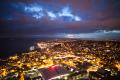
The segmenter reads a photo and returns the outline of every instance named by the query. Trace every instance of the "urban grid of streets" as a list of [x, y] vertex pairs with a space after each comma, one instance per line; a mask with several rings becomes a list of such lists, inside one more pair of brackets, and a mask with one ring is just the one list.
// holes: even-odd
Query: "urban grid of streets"
[[[118, 41], [101, 41], [83, 40], [52, 40], [48, 41], [42, 41], [38, 42], [33, 46], [30, 47], [30, 51], [26, 53], [22, 53], [21, 55], [17, 55], [11, 56], [7, 59], [3, 60], [1, 58], [0, 63], [2, 64], [0, 67], [0, 79], [8, 79], [12, 77], [16, 77], [16, 80], [25, 80], [26, 78], [27, 77], [34, 78], [39, 76], [44, 77], [40, 79], [46, 79], [46, 77], [44, 73], [42, 73], [38, 70], [43, 69], [44, 69], [48, 70], [51, 66], [55, 67], [56, 66], [60, 66], [64, 68], [63, 70], [65, 70], [66, 70], [68, 75], [64, 74], [64, 72], [61, 68], [60, 74], [65, 76], [59, 78], [64, 78], [62, 79], [65, 80], [69, 80], [90, 79], [96, 80], [114, 78], [120, 78], [117, 76], [120, 76], [120, 42]], [[57, 78], [59, 77], [55, 77], [59, 74], [56, 73], [56, 74], [50, 76], [51, 80], [53, 77]], [[48, 75], [49, 75], [49, 72], [45, 74]], [[36, 75], [35, 72], [38, 72]], [[47, 76], [47, 80], [48, 78], [49, 76]]]

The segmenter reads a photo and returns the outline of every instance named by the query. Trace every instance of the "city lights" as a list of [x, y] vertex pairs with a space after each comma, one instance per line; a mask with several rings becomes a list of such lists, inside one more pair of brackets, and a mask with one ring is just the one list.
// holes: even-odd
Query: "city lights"
[[[41, 79], [50, 79], [48, 80], [59, 78], [69, 79], [73, 78], [77, 79], [79, 75], [79, 79], [84, 78], [90, 78], [90, 76], [93, 72], [94, 73], [102, 76], [99, 78], [106, 77], [106, 75], [100, 74], [102, 70], [103, 71], [107, 71], [112, 73], [109, 75], [116, 75], [117, 77], [119, 70], [120, 72], [120, 62], [117, 60], [120, 56], [118, 55], [117, 54], [120, 49], [120, 48], [117, 47], [118, 45], [116, 41], [99, 41], [75, 40], [52, 40], [54, 41], [38, 42], [37, 41], [36, 45], [30, 47], [30, 52], [26, 53], [22, 53], [22, 55], [18, 56], [19, 55], [11, 56], [5, 60], [1, 60], [1, 62], [6, 62], [7, 65], [4, 65], [0, 67], [0, 76], [1, 76], [7, 79], [9, 74], [13, 74], [12, 75], [11, 77], [16, 76], [16, 77], [20, 76], [20, 79], [25, 79], [23, 78], [29, 77], [32, 79], [36, 78]], [[75, 35], [70, 35], [67, 37], [73, 38], [74, 36]], [[96, 76], [94, 77], [97, 79], [100, 77]], [[101, 44], [105, 44], [106, 45], [101, 45]], [[74, 76], [72, 75], [75, 74]], [[114, 43], [114, 47], [113, 45]]]

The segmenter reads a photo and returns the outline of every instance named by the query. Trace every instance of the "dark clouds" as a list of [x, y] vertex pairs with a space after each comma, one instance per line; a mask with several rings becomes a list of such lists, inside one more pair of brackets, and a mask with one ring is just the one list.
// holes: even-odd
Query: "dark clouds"
[[[88, 32], [92, 32], [92, 31], [104, 29], [111, 30], [115, 29], [120, 30], [120, 0], [1, 0], [0, 5], [0, 28], [1, 35], [15, 35], [34, 34], [45, 34], [64, 33], [78, 33], [83, 32], [81, 33]], [[64, 21], [60, 22], [59, 20], [52, 21], [47, 18], [43, 19], [39, 19], [37, 20], [29, 15], [24, 11], [24, 7], [26, 6], [33, 5], [35, 4], [40, 5], [49, 10], [58, 11], [65, 6], [68, 5], [70, 6], [73, 12], [73, 14], [80, 16], [82, 19], [82, 21], [76, 22], [75, 21], [71, 22]]]

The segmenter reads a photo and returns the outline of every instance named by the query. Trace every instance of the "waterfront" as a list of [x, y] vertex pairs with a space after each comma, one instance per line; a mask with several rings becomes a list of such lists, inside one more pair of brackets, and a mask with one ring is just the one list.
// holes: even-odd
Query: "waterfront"
[[[15, 54], [14, 56], [10, 56], [10, 57], [4, 60], [2, 58], [1, 63], [5, 63], [0, 67], [1, 69], [1, 76], [3, 76], [3, 78], [8, 79], [9, 77], [13, 77], [16, 74], [20, 76], [19, 79], [29, 77], [35, 78], [36, 77], [42, 77], [46, 79], [46, 77], [44, 77], [44, 74], [40, 76], [41, 72], [39, 69], [45, 69], [46, 74], [47, 75], [49, 75], [49, 70], [47, 74], [46, 70], [50, 69], [49, 68], [49, 67], [57, 65], [61, 66], [66, 69], [68, 76], [67, 74], [67, 79], [74, 79], [74, 80], [78, 78], [80, 79], [84, 78], [85, 79], [96, 79], [94, 80], [103, 79], [107, 79], [114, 78], [112, 79], [118, 78], [120, 69], [120, 59], [119, 61], [120, 53], [120, 48], [119, 41], [107, 41], [83, 40], [79, 40], [71, 39], [73, 40], [67, 39], [59, 40], [52, 40], [38, 41], [33, 45], [29, 47], [28, 52], [21, 53], [21, 55], [19, 55]], [[33, 67], [34, 68], [40, 73], [39, 75], [35, 75]], [[30, 70], [33, 70], [30, 72], [34, 75], [28, 75]], [[53, 73], [55, 76], [52, 77], [58, 76], [58, 74], [54, 74], [54, 72]], [[8, 75], [12, 74], [11, 75], [11, 76]], [[17, 75], [16, 79], [18, 77]], [[65, 78], [66, 78], [66, 77], [62, 77]], [[54, 67], [53, 70], [54, 71]]]

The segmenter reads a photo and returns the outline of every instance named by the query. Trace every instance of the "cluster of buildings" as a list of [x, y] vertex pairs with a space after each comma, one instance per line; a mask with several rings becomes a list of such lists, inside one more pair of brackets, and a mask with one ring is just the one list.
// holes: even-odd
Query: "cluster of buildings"
[[61, 79], [68, 80], [86, 79], [101, 80], [99, 79], [120, 78], [117, 76], [120, 76], [120, 59], [119, 61], [120, 53], [120, 48], [119, 41], [95, 41], [77, 40], [58, 40], [54, 41], [38, 42], [34, 46], [30, 47], [30, 52], [26, 53], [24, 53], [21, 55], [10, 56], [8, 59], [4, 60], [0, 60], [1, 64], [2, 64], [0, 67], [0, 79], [4, 79], [6, 80], [12, 78], [13, 78], [16, 80], [53, 80], [63, 78]]

